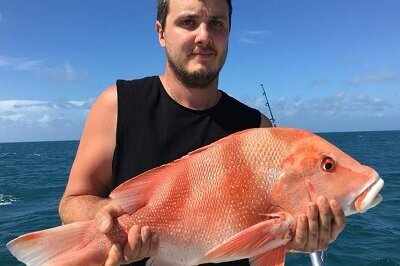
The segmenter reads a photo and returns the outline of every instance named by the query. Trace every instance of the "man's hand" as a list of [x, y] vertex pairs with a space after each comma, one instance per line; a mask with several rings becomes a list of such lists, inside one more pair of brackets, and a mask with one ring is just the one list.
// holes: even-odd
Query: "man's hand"
[[[133, 225], [129, 231], [128, 236], [128, 241], [124, 247], [119, 246], [118, 244], [114, 244], [110, 249], [108, 258], [106, 261], [105, 266], [113, 266], [135, 262], [151, 256], [155, 253], [158, 247], [158, 238], [153, 234], [148, 226], [141, 227], [137, 225]], [[112, 201], [102, 208], [96, 215], [95, 219], [98, 225], [98, 228], [101, 232], [106, 233], [110, 231], [113, 225], [113, 219], [124, 214], [124, 211], [120, 208], [116, 202]]]
[[334, 199], [328, 202], [327, 198], [323, 196], [319, 196], [316, 203], [312, 202], [309, 203], [309, 207], [307, 211], [307, 215], [302, 215], [297, 219], [296, 232], [293, 240], [288, 243], [287, 250], [292, 250], [304, 252], [314, 252], [318, 250], [326, 250], [330, 242], [334, 241], [339, 234], [345, 227], [345, 216], [343, 211], [339, 204]]

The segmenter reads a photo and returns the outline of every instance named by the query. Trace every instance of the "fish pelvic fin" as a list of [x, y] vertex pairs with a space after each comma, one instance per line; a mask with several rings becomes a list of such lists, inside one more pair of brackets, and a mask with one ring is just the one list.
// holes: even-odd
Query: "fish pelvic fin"
[[[255, 265], [263, 265], [256, 263], [259, 260], [264, 262], [268, 258], [259, 257], [257, 256], [273, 249], [276, 254], [276, 248], [282, 247], [284, 251], [286, 245], [293, 237], [293, 233], [295, 226], [295, 220], [289, 213], [281, 212], [282, 213], [269, 214], [269, 219], [246, 229], [233, 236], [223, 243], [206, 253], [201, 260], [201, 263], [208, 262], [212, 262], [216, 263], [226, 261], [231, 261], [246, 258], [254, 258], [255, 262]], [[277, 252], [276, 256], [277, 258], [280, 256]]]
[[250, 258], [249, 263], [250, 261], [250, 266], [283, 266], [285, 261], [285, 257], [286, 245], [274, 249], [260, 255]]
[[[20, 261], [30, 266], [43, 265], [49, 266], [54, 265], [103, 265], [106, 258], [99, 256], [101, 252], [97, 243], [86, 234], [91, 228], [95, 229], [92, 221], [74, 223], [23, 235], [11, 241], [6, 245], [12, 254]], [[108, 251], [103, 254], [107, 255]]]

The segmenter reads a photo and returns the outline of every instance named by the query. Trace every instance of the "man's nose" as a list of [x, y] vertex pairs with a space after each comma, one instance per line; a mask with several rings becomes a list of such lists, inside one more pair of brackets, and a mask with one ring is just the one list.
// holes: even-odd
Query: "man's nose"
[[209, 44], [211, 41], [211, 34], [208, 27], [207, 23], [201, 23], [197, 29], [196, 32], [196, 37], [195, 42], [201, 44]]

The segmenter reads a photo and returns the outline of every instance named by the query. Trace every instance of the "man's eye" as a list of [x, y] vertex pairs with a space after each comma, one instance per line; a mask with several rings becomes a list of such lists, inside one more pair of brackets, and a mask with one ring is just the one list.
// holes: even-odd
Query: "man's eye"
[[221, 21], [217, 20], [213, 20], [212, 22], [211, 20], [211, 25], [214, 27], [218, 28], [223, 26], [223, 23]]
[[190, 19], [185, 20], [181, 21], [181, 25], [186, 27], [191, 26], [195, 25], [194, 24], [194, 21]]

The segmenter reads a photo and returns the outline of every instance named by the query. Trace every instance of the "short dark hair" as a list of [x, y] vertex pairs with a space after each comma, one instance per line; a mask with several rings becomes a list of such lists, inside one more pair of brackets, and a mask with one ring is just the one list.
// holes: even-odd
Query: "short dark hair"
[[[157, 11], [157, 19], [160, 23], [163, 29], [165, 27], [166, 19], [168, 12], [169, 4], [169, 0], [158, 0]], [[231, 0], [226, 0], [228, 4], [229, 8], [229, 30], [231, 27], [231, 23], [232, 9], [232, 5]]]

